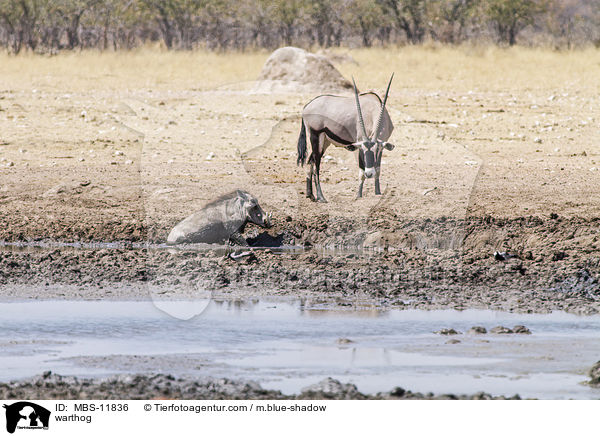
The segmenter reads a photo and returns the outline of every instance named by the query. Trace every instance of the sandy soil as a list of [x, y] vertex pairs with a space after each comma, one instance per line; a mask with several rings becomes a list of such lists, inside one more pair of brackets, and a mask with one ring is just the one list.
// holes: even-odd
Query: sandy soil
[[[600, 213], [598, 130], [599, 51], [563, 53], [528, 50], [406, 48], [349, 52], [356, 61], [336, 64], [344, 76], [354, 75], [361, 87], [382, 90], [391, 71], [397, 72], [388, 106], [396, 128], [391, 139], [397, 149], [384, 155], [381, 198], [373, 194], [373, 185], [366, 183], [366, 196], [356, 202], [357, 168], [354, 154], [331, 147], [322, 169], [323, 190], [330, 203], [318, 205], [304, 198], [305, 175], [294, 162], [300, 110], [313, 95], [293, 94], [263, 95], [250, 92], [267, 53], [227, 55], [144, 51], [128, 54], [73, 53], [50, 58], [30, 57], [2, 58], [3, 72], [0, 83], [0, 239], [6, 241], [164, 241], [171, 226], [217, 195], [241, 187], [258, 196], [264, 209], [273, 212], [275, 227], [268, 232], [280, 241], [301, 245], [362, 246], [384, 250], [368, 255], [310, 252], [301, 255], [262, 253], [240, 263], [209, 252], [200, 260], [192, 252], [93, 250], [75, 253], [57, 248], [54, 252], [5, 249], [0, 253], [2, 295], [14, 297], [23, 284], [72, 285], [87, 290], [69, 296], [103, 297], [99, 282], [156, 284], [205, 283], [224, 292], [295, 293], [317, 292], [334, 298], [364, 296], [421, 307], [487, 306], [515, 310], [549, 310], [559, 308], [589, 313], [600, 309], [598, 228]], [[518, 255], [506, 262], [493, 259], [494, 250]], [[386, 71], [370, 70], [376, 60]]]

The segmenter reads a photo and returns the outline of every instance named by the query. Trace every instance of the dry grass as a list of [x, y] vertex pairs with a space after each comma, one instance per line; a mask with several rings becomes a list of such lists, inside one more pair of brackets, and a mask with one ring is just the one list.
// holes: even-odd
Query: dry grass
[[[489, 91], [513, 90], [598, 88], [600, 84], [600, 50], [558, 51], [517, 47], [506, 49], [474, 46], [444, 47], [427, 47], [377, 48], [352, 50], [334, 49], [334, 53], [349, 53], [359, 64], [343, 63], [337, 66], [345, 76], [353, 75], [366, 87], [384, 87], [391, 71], [396, 73], [396, 87], [425, 89], [466, 91], [470, 90]], [[136, 50], [116, 52], [66, 52], [50, 57], [26, 54], [17, 57], [1, 54], [2, 76], [0, 80], [4, 87], [26, 89], [32, 86], [42, 87], [86, 89], [99, 80], [108, 79], [100, 85], [114, 89], [173, 86], [207, 89], [225, 84], [255, 80], [269, 52], [240, 53], [188, 52], [167, 51], [147, 47]]]
[[390, 71], [395, 71], [398, 82], [403, 88], [467, 91], [490, 91], [569, 88], [573, 89], [600, 86], [600, 50], [591, 49], [579, 51], [558, 52], [545, 49], [535, 49], [519, 47], [510, 48], [462, 46], [464, 47], [406, 47], [399, 49], [363, 49], [352, 51], [352, 56], [359, 62], [359, 66], [351, 65], [341, 68], [344, 73], [353, 74], [360, 79], [374, 84], [370, 86], [384, 86]]
[[28, 54], [15, 57], [4, 54], [0, 55], [0, 63], [2, 70], [0, 81], [5, 88], [28, 89], [34, 87], [41, 89], [86, 90], [100, 85], [103, 89], [125, 90], [131, 88], [170, 88], [207, 89], [234, 82], [253, 80], [258, 74], [267, 56], [262, 53], [221, 54], [210, 52], [191, 52], [163, 51], [158, 49], [144, 48], [135, 51], [107, 52], [88, 51], [80, 52], [65, 52], [55, 56], [47, 57]]

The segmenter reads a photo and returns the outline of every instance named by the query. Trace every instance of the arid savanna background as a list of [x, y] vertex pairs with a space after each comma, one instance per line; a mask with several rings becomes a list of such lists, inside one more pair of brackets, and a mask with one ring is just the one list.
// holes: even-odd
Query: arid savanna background
[[[600, 130], [600, 2], [567, 0], [312, 0], [276, 1], [114, 0], [0, 1], [0, 299], [110, 300], [195, 298], [201, 289], [224, 301], [277, 296], [340, 308], [401, 309], [488, 309], [519, 313], [564, 311], [593, 316], [600, 310]], [[303, 55], [347, 81], [354, 77], [360, 90], [384, 94], [391, 73], [395, 73], [387, 105], [395, 129], [390, 139], [396, 149], [384, 152], [381, 177], [383, 195], [375, 196], [371, 179], [365, 182], [364, 198], [356, 199], [358, 168], [356, 154], [331, 146], [320, 168], [325, 204], [306, 199], [306, 169], [296, 164], [303, 105], [333, 85], [315, 80], [319, 72], [300, 62], [276, 71], [265, 66], [275, 50], [288, 46], [303, 48]], [[231, 247], [165, 247], [166, 237], [173, 226], [211, 200], [236, 188], [250, 191], [273, 217], [273, 227], [267, 230], [248, 225], [244, 234], [251, 246], [242, 253]], [[332, 91], [351, 96], [351, 87]]]

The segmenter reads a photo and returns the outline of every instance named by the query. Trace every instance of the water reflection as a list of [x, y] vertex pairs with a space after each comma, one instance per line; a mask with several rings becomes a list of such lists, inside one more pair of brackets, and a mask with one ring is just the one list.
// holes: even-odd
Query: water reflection
[[[0, 381], [30, 376], [48, 370], [67, 375], [94, 376], [125, 372], [149, 372], [161, 370], [177, 375], [229, 377], [256, 380], [270, 388], [282, 389], [287, 393], [296, 392], [311, 382], [330, 376], [356, 384], [362, 391], [372, 393], [398, 385], [416, 391], [471, 393], [483, 390], [498, 395], [520, 395], [544, 398], [593, 398], [599, 395], [592, 389], [581, 384], [587, 370], [600, 356], [600, 316], [584, 317], [562, 313], [528, 315], [481, 310], [449, 311], [387, 310], [346, 308], [339, 310], [308, 300], [214, 299], [200, 315], [186, 321], [174, 318], [157, 309], [152, 302], [64, 301], [45, 301], [0, 303]], [[488, 330], [497, 325], [511, 326], [524, 324], [532, 331], [531, 335], [466, 334], [473, 325], [483, 326]], [[169, 310], [195, 312], [196, 300], [160, 302], [169, 305]], [[463, 333], [451, 337], [459, 342], [449, 343], [449, 337], [432, 333], [443, 328], [451, 328]]]

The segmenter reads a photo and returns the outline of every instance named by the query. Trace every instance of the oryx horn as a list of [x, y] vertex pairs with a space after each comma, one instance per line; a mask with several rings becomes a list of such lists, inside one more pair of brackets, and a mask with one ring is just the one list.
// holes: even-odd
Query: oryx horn
[[364, 140], [368, 140], [369, 138], [366, 131], [363, 118], [359, 100], [359, 96], [357, 88], [353, 77], [352, 77], [354, 88], [356, 103], [358, 114], [358, 116], [363, 135], [364, 135]]
[[380, 114], [377, 123], [374, 136], [372, 140], [377, 141], [379, 136], [381, 132], [382, 124], [382, 117], [383, 119], [386, 104], [390, 88], [394, 75], [394, 73], [392, 73], [387, 88], [383, 102], [381, 108]]

